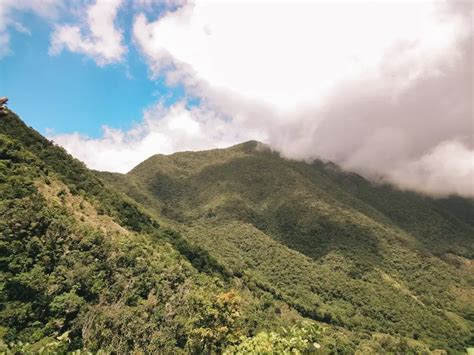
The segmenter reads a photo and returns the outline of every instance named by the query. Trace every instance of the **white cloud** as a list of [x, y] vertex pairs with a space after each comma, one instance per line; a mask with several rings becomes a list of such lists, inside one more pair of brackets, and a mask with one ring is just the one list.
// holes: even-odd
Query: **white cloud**
[[123, 0], [96, 0], [96, 2], [87, 7], [85, 15], [80, 25], [57, 25], [51, 37], [50, 54], [55, 55], [59, 54], [62, 50], [66, 49], [72, 52], [84, 54], [93, 58], [99, 66], [121, 61], [127, 51], [126, 47], [123, 43], [123, 35], [121, 30], [116, 27], [115, 23], [117, 14], [120, 8], [123, 4]]
[[[72, 153], [78, 158], [86, 162], [90, 168], [101, 170], [120, 172], [126, 172], [150, 156], [158, 153], [167, 154], [182, 150], [199, 150], [210, 148], [226, 147], [242, 141], [245, 137], [235, 133], [243, 130], [233, 128], [231, 123], [227, 122], [213, 112], [202, 107], [186, 108], [185, 104], [181, 102], [167, 108], [160, 104], [155, 105], [145, 110], [143, 122], [128, 131], [118, 130], [105, 126], [103, 130], [103, 136], [97, 140], [76, 133], [59, 135], [50, 134], [49, 137]], [[254, 138], [263, 138], [255, 131]], [[252, 135], [252, 132], [246, 131], [246, 135]]]
[[[284, 2], [267, 3], [239, 2], [215, 2], [197, 1], [165, 15], [150, 23], [143, 14], [137, 16], [134, 26], [134, 36], [156, 73], [162, 72], [186, 80], [189, 86], [198, 85], [204, 83], [214, 88], [225, 88], [247, 98], [264, 102], [280, 109], [289, 109], [305, 104], [320, 102], [339, 82], [364, 76], [383, 62], [389, 50], [396, 51], [403, 47], [413, 61], [410, 75], [415, 75], [419, 67], [432, 56], [449, 48], [452, 39], [460, 29], [457, 21], [438, 21], [434, 13], [435, 7], [431, 2], [407, 3], [371, 3], [309, 2], [304, 3]], [[200, 90], [199, 95], [207, 95]]]
[[11, 54], [9, 29], [13, 28], [15, 30], [22, 33], [30, 35], [30, 30], [22, 23], [15, 19], [16, 15], [20, 12], [29, 11], [48, 20], [52, 20], [56, 18], [62, 5], [62, 0], [2, 0], [0, 3], [0, 58], [5, 56]]

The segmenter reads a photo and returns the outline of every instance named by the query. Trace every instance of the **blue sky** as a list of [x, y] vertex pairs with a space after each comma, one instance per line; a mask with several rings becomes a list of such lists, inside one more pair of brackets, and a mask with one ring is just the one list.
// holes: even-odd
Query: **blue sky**
[[[27, 26], [31, 34], [22, 33], [14, 30], [10, 31], [10, 42], [11, 54], [0, 59], [0, 95], [9, 97], [11, 107], [30, 125], [45, 135], [49, 129], [57, 133], [80, 132], [91, 137], [100, 137], [103, 124], [125, 130], [142, 120], [143, 109], [161, 99], [169, 105], [183, 97], [183, 87], [169, 87], [165, 85], [162, 78], [151, 80], [147, 65], [134, 46], [129, 46], [125, 61], [101, 67], [96, 64], [93, 59], [64, 50], [58, 55], [52, 56], [47, 53], [50, 45], [51, 26], [48, 22], [31, 12], [16, 13], [16, 18]], [[125, 11], [119, 21], [131, 21], [130, 14]], [[123, 34], [129, 39], [129, 28], [125, 27], [127, 31]]]

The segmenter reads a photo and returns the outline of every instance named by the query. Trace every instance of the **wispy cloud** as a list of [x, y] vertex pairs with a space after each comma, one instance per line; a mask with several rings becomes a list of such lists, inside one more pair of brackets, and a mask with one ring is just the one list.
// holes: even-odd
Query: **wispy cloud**
[[59, 11], [63, 4], [63, 0], [2, 0], [0, 3], [0, 58], [12, 53], [10, 46], [10, 30], [12, 29], [22, 33], [30, 35], [31, 33], [27, 26], [16, 19], [16, 15], [21, 12], [32, 12], [39, 16], [49, 20], [53, 20], [57, 18]]
[[[239, 142], [253, 134], [255, 138], [262, 138], [255, 132], [245, 131], [216, 115], [213, 111], [203, 107], [187, 108], [184, 102], [179, 102], [170, 107], [166, 107], [160, 103], [152, 106], [144, 111], [143, 121], [128, 131], [124, 131], [104, 126], [102, 138], [94, 139], [76, 133], [72, 134], [49, 134], [50, 138], [64, 147], [78, 158], [86, 162], [89, 167], [100, 170], [126, 172], [151, 155], [159, 153], [167, 154], [182, 150], [199, 150], [211, 148], [226, 147]], [[245, 132], [245, 136], [240, 134]]]
[[127, 47], [124, 43], [122, 30], [117, 27], [115, 23], [118, 12], [124, 2], [121, 0], [96, 0], [96, 2], [88, 6], [80, 17], [79, 24], [72, 25], [66, 24], [56, 26], [51, 37], [51, 45], [49, 51], [50, 55], [56, 55], [65, 49], [77, 53], [81, 53], [94, 59], [99, 66], [101, 66], [121, 61], [127, 51]]

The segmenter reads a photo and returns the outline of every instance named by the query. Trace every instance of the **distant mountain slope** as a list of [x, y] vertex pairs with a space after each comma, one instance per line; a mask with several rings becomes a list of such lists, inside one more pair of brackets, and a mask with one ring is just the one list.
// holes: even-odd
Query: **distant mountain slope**
[[[333, 165], [319, 162], [309, 164], [281, 159], [276, 153], [272, 153], [256, 142], [249, 142], [224, 150], [190, 153], [179, 153], [169, 156], [154, 156], [136, 167], [127, 175], [139, 180], [151, 190], [161, 203], [176, 201], [185, 208], [174, 207], [176, 213], [194, 214], [199, 209], [208, 204], [215, 195], [221, 196], [221, 192], [232, 193], [248, 200], [250, 207], [263, 204], [262, 199], [278, 202], [284, 197], [295, 196], [302, 201], [309, 196], [329, 205], [333, 204], [359, 212], [380, 223], [391, 224], [407, 232], [430, 248], [437, 248], [439, 253], [450, 251], [473, 258], [473, 248], [472, 237], [474, 229], [466, 223], [469, 208], [441, 208], [442, 202], [423, 197], [410, 192], [401, 192], [387, 186], [376, 186], [356, 174], [343, 172]], [[473, 200], [459, 199], [468, 207], [473, 207]], [[193, 189], [200, 194], [193, 194]]]
[[167, 156], [156, 155], [141, 163], [126, 175], [101, 173], [102, 178], [155, 213], [178, 225], [187, 240], [201, 247], [249, 285], [256, 284], [270, 291], [274, 297], [290, 304], [306, 317], [354, 330], [398, 334], [423, 340], [434, 348], [461, 349], [472, 341], [474, 299], [472, 259], [474, 254], [474, 230], [467, 217], [470, 213], [459, 206], [472, 206], [472, 200], [458, 199], [454, 206], [449, 200], [438, 201], [409, 192], [398, 191], [388, 186], [377, 186], [354, 174], [344, 172], [332, 164], [319, 162], [309, 164], [284, 159], [260, 143], [251, 141], [227, 149], [178, 153]]

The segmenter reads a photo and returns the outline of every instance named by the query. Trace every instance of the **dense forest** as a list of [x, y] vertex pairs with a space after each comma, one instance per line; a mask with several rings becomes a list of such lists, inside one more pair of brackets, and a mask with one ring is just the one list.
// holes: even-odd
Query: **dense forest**
[[1, 353], [104, 352], [267, 354], [302, 353], [420, 353], [440, 352], [461, 353], [474, 344], [474, 225], [474, 201], [455, 197], [436, 200], [383, 185], [376, 185], [355, 174], [344, 172], [333, 164], [316, 161], [312, 164], [286, 160], [259, 142], [249, 142], [226, 149], [153, 156], [126, 174], [93, 171], [26, 125], [12, 112], [0, 117], [0, 349]]

